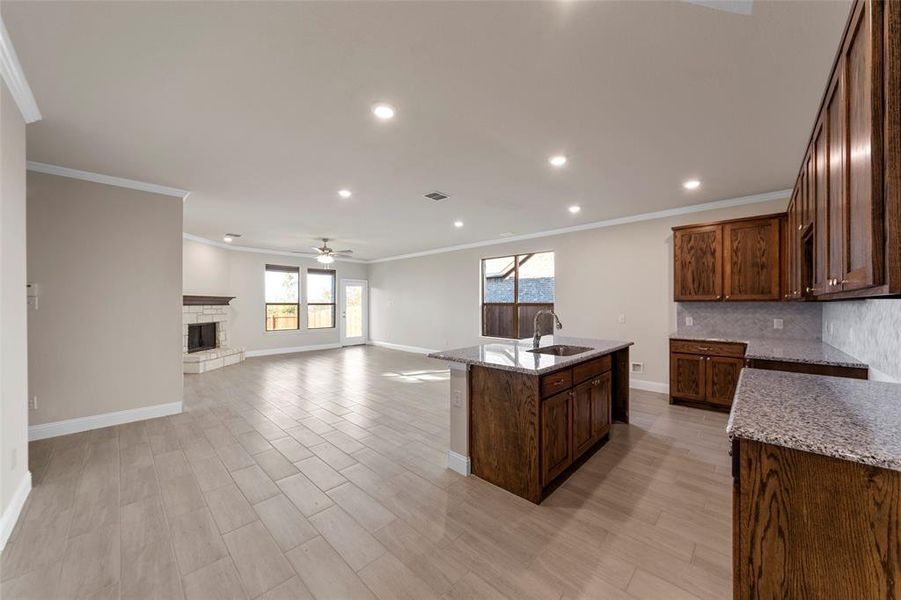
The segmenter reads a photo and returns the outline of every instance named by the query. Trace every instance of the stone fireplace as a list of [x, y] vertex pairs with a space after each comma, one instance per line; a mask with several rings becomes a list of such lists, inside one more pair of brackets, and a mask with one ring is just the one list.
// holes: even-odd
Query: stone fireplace
[[234, 297], [208, 296], [183, 296], [183, 372], [197, 374], [235, 364], [244, 360], [246, 351], [242, 348], [228, 346], [227, 324], [229, 316], [229, 303]]

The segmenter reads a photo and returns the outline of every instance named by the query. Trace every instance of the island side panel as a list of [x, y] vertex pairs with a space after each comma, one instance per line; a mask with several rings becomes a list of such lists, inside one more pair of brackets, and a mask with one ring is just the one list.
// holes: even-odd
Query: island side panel
[[629, 347], [613, 353], [613, 382], [612, 405], [612, 420], [628, 424], [629, 422], [630, 404], [630, 386], [629, 382], [630, 374], [630, 370]]
[[470, 451], [472, 474], [535, 503], [541, 502], [541, 487], [539, 469], [539, 385], [537, 376], [477, 366], [472, 366], [470, 372]]
[[736, 532], [738, 553], [735, 559], [736, 597], [742, 600], [765, 598], [803, 599], [901, 598], [901, 472], [739, 438]]

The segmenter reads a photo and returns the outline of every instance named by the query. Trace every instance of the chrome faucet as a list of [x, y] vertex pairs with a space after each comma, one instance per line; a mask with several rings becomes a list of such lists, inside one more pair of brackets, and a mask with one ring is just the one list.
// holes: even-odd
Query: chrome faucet
[[539, 347], [541, 335], [539, 327], [539, 317], [544, 314], [549, 314], [553, 316], [557, 330], [562, 329], [562, 323], [554, 311], [546, 309], [543, 309], [538, 311], [535, 315], [533, 323], [533, 348], [537, 349]]

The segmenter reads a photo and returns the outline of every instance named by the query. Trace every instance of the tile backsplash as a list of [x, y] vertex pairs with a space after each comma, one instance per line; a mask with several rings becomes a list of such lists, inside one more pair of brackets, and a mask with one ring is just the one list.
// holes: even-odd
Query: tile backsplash
[[871, 378], [885, 378], [873, 372], [873, 368], [895, 380], [901, 381], [901, 299], [873, 299], [842, 302], [825, 303], [823, 310], [823, 324], [822, 339], [831, 345], [869, 364], [871, 368]]
[[[727, 332], [731, 335], [754, 338], [807, 339], [815, 340], [820, 339], [823, 332], [822, 305], [813, 303], [753, 302], [695, 302], [691, 303], [677, 303], [677, 331], [685, 333]], [[774, 319], [782, 319], [782, 329], [774, 329]], [[686, 325], [686, 318], [690, 318], [694, 323], [690, 326]]]

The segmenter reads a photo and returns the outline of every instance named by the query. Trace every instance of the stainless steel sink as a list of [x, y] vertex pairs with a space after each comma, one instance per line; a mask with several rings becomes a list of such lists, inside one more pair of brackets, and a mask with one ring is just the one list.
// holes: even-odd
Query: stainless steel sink
[[592, 350], [592, 348], [588, 347], [561, 345], [553, 345], [529, 350], [527, 351], [532, 353], [547, 354], [559, 356], [570, 356], [586, 352]]

